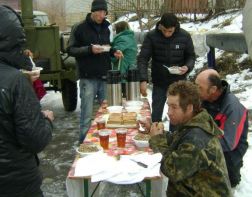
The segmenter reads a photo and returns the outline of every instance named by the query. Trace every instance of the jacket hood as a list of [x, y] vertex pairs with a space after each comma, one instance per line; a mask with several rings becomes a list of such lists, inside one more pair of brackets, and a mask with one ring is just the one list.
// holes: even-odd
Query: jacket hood
[[131, 36], [135, 37], [134, 36], [134, 32], [131, 30], [125, 30], [119, 33], [114, 36], [114, 40], [121, 37], [122, 36], [128, 36], [126, 37]]
[[201, 112], [196, 115], [188, 122], [183, 126], [186, 127], [196, 127], [200, 128], [206, 132], [214, 136], [216, 136], [223, 135], [223, 131], [220, 129], [218, 127], [211, 116], [204, 108]]
[[9, 7], [0, 5], [0, 22], [1, 26], [0, 31], [0, 61], [8, 64], [19, 69], [23, 68], [21, 69], [31, 70], [32, 66], [32, 64], [29, 58], [23, 54], [23, 49], [26, 42], [26, 38], [24, 30], [21, 19], [15, 11], [10, 8]]
[[1, 52], [5, 51], [9, 51], [14, 48], [17, 47], [21, 47], [25, 45], [26, 39], [23, 27], [21, 23], [20, 19], [15, 12], [15, 11], [8, 7], [2, 6], [0, 6], [0, 22], [1, 26], [0, 31], [0, 50]]

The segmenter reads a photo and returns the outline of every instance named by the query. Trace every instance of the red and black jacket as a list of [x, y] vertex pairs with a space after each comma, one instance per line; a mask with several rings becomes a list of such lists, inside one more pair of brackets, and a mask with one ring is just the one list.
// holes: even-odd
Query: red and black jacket
[[223, 80], [222, 82], [224, 91], [223, 92], [219, 99], [212, 103], [208, 102], [203, 102], [202, 105], [214, 119], [218, 126], [224, 131], [224, 135], [220, 139], [221, 144], [224, 152], [229, 152], [231, 151], [236, 153], [232, 155], [234, 162], [239, 162], [245, 154], [248, 147], [247, 137], [248, 127], [248, 112], [246, 108], [240, 103], [238, 99], [234, 94], [230, 92], [230, 88], [228, 83]]

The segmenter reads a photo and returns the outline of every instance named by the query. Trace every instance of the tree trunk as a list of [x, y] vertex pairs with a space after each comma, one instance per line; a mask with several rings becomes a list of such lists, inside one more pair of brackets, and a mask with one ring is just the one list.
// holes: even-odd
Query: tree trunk
[[225, 0], [216, 0], [215, 8], [215, 12], [217, 13], [221, 12], [225, 10]]

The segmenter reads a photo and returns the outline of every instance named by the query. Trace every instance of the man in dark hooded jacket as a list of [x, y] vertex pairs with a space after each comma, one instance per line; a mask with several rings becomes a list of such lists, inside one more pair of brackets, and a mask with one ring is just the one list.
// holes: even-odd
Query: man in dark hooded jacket
[[21, 72], [20, 69], [31, 70], [32, 66], [30, 60], [23, 52], [23, 48], [26, 41], [24, 31], [19, 17], [10, 7], [0, 6], [0, 90], [0, 197], [43, 197], [40, 187], [42, 183], [42, 177], [38, 167], [39, 163], [37, 153], [43, 150], [50, 141], [52, 137], [52, 128], [53, 114], [50, 110], [41, 111], [40, 103], [35, 94], [30, 79]]
[[[185, 79], [187, 74], [193, 69], [195, 61], [195, 55], [194, 48], [190, 34], [181, 28], [177, 18], [174, 14], [166, 13], [162, 15], [161, 20], [157, 23], [156, 28], [148, 33], [145, 38], [142, 46], [141, 51], [138, 57], [137, 63], [140, 73], [140, 90], [142, 95], [146, 96], [147, 85], [148, 79], [148, 74], [147, 70], [150, 58], [151, 60], [151, 74], [153, 86], [152, 99], [152, 121], [155, 122], [161, 121], [164, 106], [166, 99], [166, 95], [169, 85], [176, 81]], [[176, 74], [172, 74], [167, 69], [173, 66], [179, 66], [179, 72]]]

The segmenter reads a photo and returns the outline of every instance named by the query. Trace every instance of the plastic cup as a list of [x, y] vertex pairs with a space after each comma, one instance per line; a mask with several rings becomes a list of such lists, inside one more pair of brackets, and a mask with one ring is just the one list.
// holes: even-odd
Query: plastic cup
[[103, 118], [98, 118], [96, 121], [97, 125], [97, 128], [98, 130], [105, 129], [105, 119]]
[[109, 139], [110, 131], [105, 129], [101, 129], [99, 132], [100, 145], [106, 150], [109, 149]]
[[117, 142], [117, 146], [120, 148], [124, 148], [126, 143], [126, 139], [127, 129], [125, 128], [120, 128], [116, 129]]

